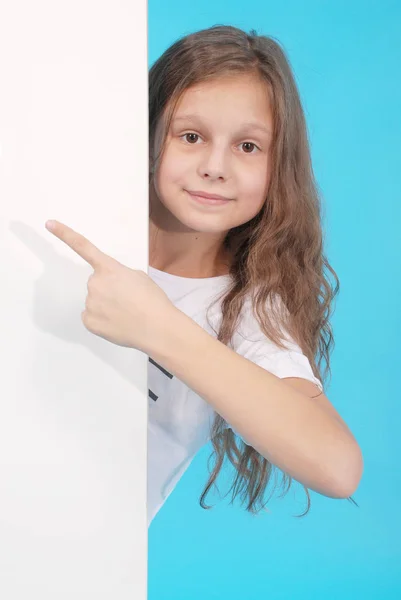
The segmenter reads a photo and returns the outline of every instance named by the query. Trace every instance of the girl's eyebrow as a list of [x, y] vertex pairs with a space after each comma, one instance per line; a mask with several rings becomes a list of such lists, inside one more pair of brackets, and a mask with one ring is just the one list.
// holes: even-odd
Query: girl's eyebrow
[[[246, 122], [240, 124], [239, 131], [240, 133], [251, 129], [257, 129], [271, 136], [271, 130], [267, 127], [261, 123], [257, 122]], [[173, 121], [191, 121], [195, 123], [202, 123], [202, 120], [200, 116], [195, 114], [185, 114], [174, 118]]]

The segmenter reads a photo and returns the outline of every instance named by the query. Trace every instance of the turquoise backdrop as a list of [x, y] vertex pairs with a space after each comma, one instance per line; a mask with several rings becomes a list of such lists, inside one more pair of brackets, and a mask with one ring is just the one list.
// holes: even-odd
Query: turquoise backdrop
[[[299, 86], [308, 124], [315, 174], [323, 196], [326, 253], [340, 280], [341, 288], [332, 320], [336, 345], [331, 358], [332, 380], [326, 393], [350, 427], [361, 446], [365, 465], [362, 481], [354, 497], [360, 508], [345, 500], [334, 500], [310, 491], [312, 507], [306, 518], [292, 518], [304, 510], [305, 496], [302, 487], [295, 483], [284, 499], [273, 498], [268, 505], [271, 512], [254, 518], [238, 505], [229, 505], [230, 497], [220, 500], [215, 492], [207, 500], [218, 503], [211, 511], [201, 509], [198, 501], [207, 477], [207, 460], [213, 446], [209, 445], [198, 455], [149, 528], [149, 600], [313, 600], [399, 600], [401, 596], [401, 390], [401, 184], [401, 2], [286, 1], [255, 0], [249, 4], [238, 0], [205, 0], [201, 2], [149, 0], [149, 66], [179, 36], [217, 24], [232, 25], [278, 38], [287, 52]], [[226, 492], [229, 472], [220, 480]]]

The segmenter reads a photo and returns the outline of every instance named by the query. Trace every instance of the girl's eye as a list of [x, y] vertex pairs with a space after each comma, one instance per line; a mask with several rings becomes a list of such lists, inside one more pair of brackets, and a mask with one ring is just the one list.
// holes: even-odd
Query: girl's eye
[[[200, 137], [198, 134], [192, 132], [188, 132], [188, 133], [182, 135], [181, 138], [184, 138], [186, 142], [193, 145], [197, 142]], [[251, 142], [245, 142], [239, 145], [244, 147], [245, 153], [252, 154], [255, 149], [259, 150], [258, 146], [255, 144]]]
[[[198, 134], [197, 134], [190, 132], [191, 133], [187, 133], [180, 137], [184, 137], [185, 138], [187, 142], [192, 143], [190, 144], [196, 143], [197, 139], [193, 139], [196, 138], [199, 138]], [[188, 139], [188, 138], [192, 138], [192, 139]]]
[[[245, 149], [245, 153], [249, 153], [249, 154], [253, 153], [252, 150], [253, 149], [260, 149], [254, 143], [250, 142], [245, 142], [240, 145], [247, 148]], [[249, 152], [249, 147], [251, 147], [250, 151]]]

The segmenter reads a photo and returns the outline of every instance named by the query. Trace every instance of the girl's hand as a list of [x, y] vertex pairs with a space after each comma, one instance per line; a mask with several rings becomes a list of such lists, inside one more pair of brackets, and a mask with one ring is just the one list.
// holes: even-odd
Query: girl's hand
[[82, 312], [81, 318], [86, 328], [92, 333], [117, 345], [135, 348], [147, 354], [157, 350], [164, 328], [177, 310], [163, 290], [143, 271], [130, 269], [109, 256], [103, 253], [83, 236], [60, 222], [54, 221], [53, 228], [47, 221], [46, 226], [48, 230], [65, 243], [94, 268], [94, 272], [88, 279], [88, 293], [85, 304], [86, 310]]

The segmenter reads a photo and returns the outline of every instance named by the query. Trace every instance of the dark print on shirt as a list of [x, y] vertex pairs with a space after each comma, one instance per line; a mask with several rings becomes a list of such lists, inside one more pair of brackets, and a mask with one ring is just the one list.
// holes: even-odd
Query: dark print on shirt
[[[169, 372], [149, 356], [148, 365], [148, 425], [152, 435], [160, 436], [167, 440], [171, 452], [181, 452], [183, 447], [187, 449], [191, 447], [196, 448], [209, 440], [211, 422], [213, 415], [213, 409], [197, 394], [187, 386], [176, 376]], [[174, 445], [179, 444], [179, 448]]]
[[[157, 368], [163, 375], [168, 377], [171, 381], [173, 379], [173, 375], [170, 373], [150, 357], [149, 358], [149, 362]], [[151, 389], [148, 389], [148, 393], [150, 398], [154, 401], [156, 402], [160, 395], [156, 395]]]

